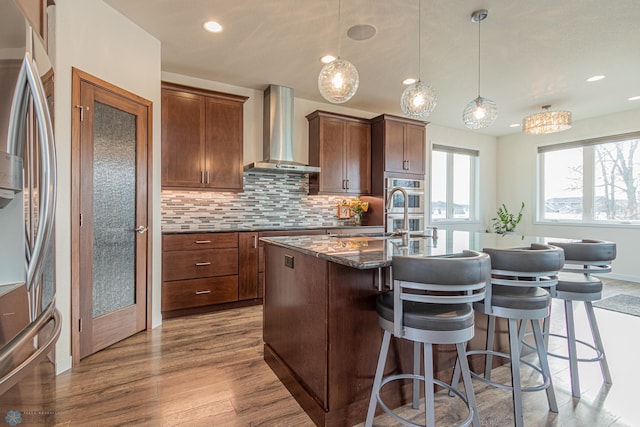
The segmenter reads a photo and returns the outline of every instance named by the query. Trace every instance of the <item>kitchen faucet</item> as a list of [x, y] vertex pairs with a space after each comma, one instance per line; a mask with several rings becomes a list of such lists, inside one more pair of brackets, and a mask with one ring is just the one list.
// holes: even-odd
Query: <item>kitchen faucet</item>
[[408, 195], [405, 189], [397, 186], [392, 188], [388, 193], [388, 197], [386, 207], [387, 211], [391, 206], [393, 196], [396, 192], [400, 191], [403, 195], [404, 199], [403, 220], [403, 224], [402, 229], [397, 229], [393, 231], [393, 234], [399, 234], [403, 235], [403, 240], [407, 237], [409, 233], [408, 220]]

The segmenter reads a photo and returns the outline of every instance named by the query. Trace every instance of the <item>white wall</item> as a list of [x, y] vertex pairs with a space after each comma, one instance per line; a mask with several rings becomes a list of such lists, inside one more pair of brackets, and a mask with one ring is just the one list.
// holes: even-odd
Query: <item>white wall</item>
[[153, 191], [152, 222], [151, 226], [153, 247], [153, 325], [161, 323], [160, 306], [161, 249], [160, 242], [160, 68], [161, 43], [101, 1], [71, 0], [57, 0], [54, 13], [55, 17], [55, 132], [58, 160], [58, 174], [59, 186], [56, 227], [56, 258], [57, 304], [63, 319], [62, 331], [56, 347], [56, 370], [61, 372], [71, 367], [70, 283], [71, 279], [70, 265], [71, 255], [70, 227], [71, 197], [71, 88], [72, 66], [136, 94], [153, 102]]
[[625, 133], [640, 130], [640, 108], [624, 112], [575, 122], [570, 130], [558, 133], [545, 135], [530, 135], [519, 133], [498, 138], [497, 165], [498, 163], [497, 188], [498, 202], [517, 208], [522, 200], [526, 203], [525, 213], [519, 230], [525, 234], [572, 238], [590, 238], [614, 241], [617, 245], [617, 257], [611, 277], [640, 282], [640, 268], [637, 261], [637, 250], [640, 237], [640, 227], [627, 225], [598, 226], [547, 224], [535, 223], [537, 147], [552, 144]]

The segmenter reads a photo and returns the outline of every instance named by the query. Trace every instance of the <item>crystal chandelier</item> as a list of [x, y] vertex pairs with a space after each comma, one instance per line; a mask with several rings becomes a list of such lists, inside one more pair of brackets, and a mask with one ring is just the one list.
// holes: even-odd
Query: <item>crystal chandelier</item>
[[545, 134], [563, 131], [571, 128], [572, 124], [572, 116], [570, 111], [549, 111], [550, 105], [545, 105], [541, 107], [546, 111], [539, 113], [533, 114], [524, 118], [522, 125], [522, 131], [529, 134]]
[[463, 121], [466, 127], [470, 129], [481, 129], [489, 126], [496, 120], [498, 111], [496, 103], [489, 99], [480, 96], [480, 60], [481, 56], [480, 41], [480, 24], [488, 15], [488, 11], [484, 9], [472, 12], [471, 21], [478, 24], [478, 97], [468, 103], [463, 112]]
[[[338, 104], [346, 102], [352, 98], [356, 92], [359, 84], [359, 76], [356, 67], [348, 61], [340, 58], [340, 37], [338, 36], [338, 58], [323, 66], [318, 77], [318, 88], [322, 96], [329, 102]], [[340, 33], [340, 2], [339, 0], [338, 15], [338, 34]]]
[[401, 98], [401, 108], [404, 114], [409, 117], [419, 119], [423, 119], [430, 115], [437, 103], [437, 95], [434, 88], [429, 84], [425, 83], [420, 80], [421, 68], [420, 54], [421, 50], [420, 35], [421, 0], [418, 0], [419, 11], [418, 16], [418, 75], [419, 77], [417, 81], [406, 88], [403, 92]]

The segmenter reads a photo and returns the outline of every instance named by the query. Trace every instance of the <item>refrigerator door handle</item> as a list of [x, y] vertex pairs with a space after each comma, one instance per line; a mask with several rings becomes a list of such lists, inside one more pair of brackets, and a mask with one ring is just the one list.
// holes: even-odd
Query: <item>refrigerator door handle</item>
[[[55, 212], [56, 196], [56, 158], [52, 123], [43, 86], [35, 63], [27, 51], [22, 62], [12, 102], [12, 106], [8, 129], [8, 146], [10, 153], [22, 157], [24, 149], [24, 134], [27, 106], [31, 92], [36, 117], [41, 155], [40, 169], [41, 183], [39, 206], [38, 225], [33, 246], [30, 252], [26, 247], [26, 253], [30, 253], [26, 277], [27, 290], [33, 297], [37, 290], [33, 288], [38, 284], [53, 232], [53, 221]], [[35, 305], [31, 307], [31, 318], [35, 319], [38, 309]]]

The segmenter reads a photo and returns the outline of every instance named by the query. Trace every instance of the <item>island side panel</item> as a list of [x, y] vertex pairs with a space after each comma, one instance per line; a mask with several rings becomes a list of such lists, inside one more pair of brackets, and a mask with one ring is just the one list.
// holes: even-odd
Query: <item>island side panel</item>
[[[350, 426], [365, 420], [382, 339], [383, 331], [379, 325], [376, 310], [376, 299], [379, 294], [375, 279], [378, 269], [361, 270], [334, 263], [329, 263], [329, 409], [328, 425], [341, 425]], [[387, 375], [391, 372], [412, 372], [412, 344], [405, 340], [400, 340], [393, 338], [385, 368]], [[402, 391], [402, 382], [397, 381], [384, 386], [382, 393], [383, 398], [390, 407], [396, 407], [408, 402], [410, 398], [410, 382], [406, 381]]]
[[[304, 388], [311, 393], [318, 403], [327, 411], [327, 261], [267, 243], [265, 247], [265, 281], [263, 338], [266, 346], [265, 353], [270, 350], [293, 373]], [[293, 262], [293, 268], [287, 265], [291, 258]]]

